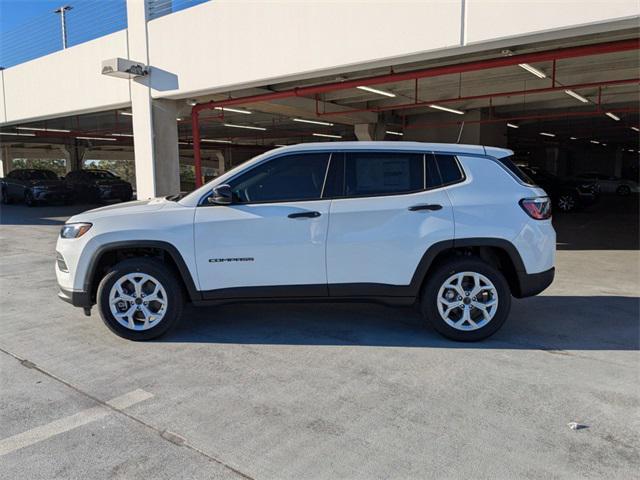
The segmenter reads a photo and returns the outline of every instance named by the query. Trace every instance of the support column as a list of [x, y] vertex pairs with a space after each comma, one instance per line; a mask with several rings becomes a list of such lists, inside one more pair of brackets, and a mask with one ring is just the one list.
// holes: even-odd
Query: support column
[[[175, 101], [165, 100], [153, 100], [151, 96], [150, 80], [147, 76], [130, 80], [131, 92], [133, 137], [135, 158], [137, 199], [144, 199], [178, 193], [180, 189], [177, 121], [177, 109]], [[149, 18], [148, 0], [127, 0], [129, 59], [149, 63], [148, 49], [147, 22]], [[153, 68], [151, 68], [150, 76], [154, 75]]]
[[362, 141], [384, 140], [385, 136], [385, 125], [381, 123], [368, 123], [364, 124], [354, 124], [354, 132], [357, 140]]
[[4, 144], [0, 150], [1, 159], [0, 166], [0, 177], [4, 177], [7, 173], [11, 171], [13, 166], [13, 160], [10, 151], [10, 147]]

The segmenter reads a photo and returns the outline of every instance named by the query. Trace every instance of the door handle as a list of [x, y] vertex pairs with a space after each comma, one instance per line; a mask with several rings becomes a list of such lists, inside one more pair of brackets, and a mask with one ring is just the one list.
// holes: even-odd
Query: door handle
[[316, 211], [309, 211], [305, 212], [302, 212], [292, 213], [288, 215], [288, 218], [314, 218], [318, 217], [322, 214], [321, 213]]
[[408, 208], [411, 211], [419, 211], [426, 210], [435, 211], [443, 209], [442, 205], [438, 204], [423, 204], [421, 205], [415, 205]]

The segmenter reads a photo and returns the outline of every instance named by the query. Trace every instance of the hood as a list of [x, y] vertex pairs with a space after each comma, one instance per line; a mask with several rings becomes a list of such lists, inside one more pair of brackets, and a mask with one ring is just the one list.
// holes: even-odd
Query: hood
[[156, 198], [156, 199], [132, 201], [98, 208], [83, 212], [70, 218], [66, 223], [83, 222], [92, 222], [97, 219], [123, 215], [137, 214], [156, 211], [164, 207], [169, 201], [163, 198]]
[[31, 180], [30, 182], [29, 180], [29, 185], [35, 187], [35, 186], [39, 187], [58, 188], [62, 188], [64, 187], [64, 183], [60, 180]]

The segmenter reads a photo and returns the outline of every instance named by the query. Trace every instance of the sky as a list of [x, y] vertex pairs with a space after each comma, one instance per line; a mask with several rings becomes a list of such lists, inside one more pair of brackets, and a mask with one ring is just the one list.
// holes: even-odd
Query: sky
[[40, 17], [49, 14], [53, 15], [52, 11], [65, 4], [64, 0], [0, 0], [0, 31], [5, 32], [13, 29], [36, 17]]

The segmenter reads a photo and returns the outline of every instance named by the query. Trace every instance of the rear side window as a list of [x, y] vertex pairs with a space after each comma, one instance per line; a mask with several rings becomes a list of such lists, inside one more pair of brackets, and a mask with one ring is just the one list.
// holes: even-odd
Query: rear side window
[[496, 160], [520, 180], [520, 181], [529, 185], [535, 185], [535, 181], [533, 180], [524, 172], [513, 162], [513, 156], [509, 156], [501, 158], [496, 158]]
[[408, 153], [362, 152], [346, 154], [344, 174], [345, 194], [349, 196], [369, 196], [403, 194], [422, 190], [424, 186], [424, 163], [422, 154]]
[[446, 185], [458, 182], [464, 179], [464, 175], [455, 156], [444, 154], [435, 154], [435, 160], [440, 176], [442, 185]]

